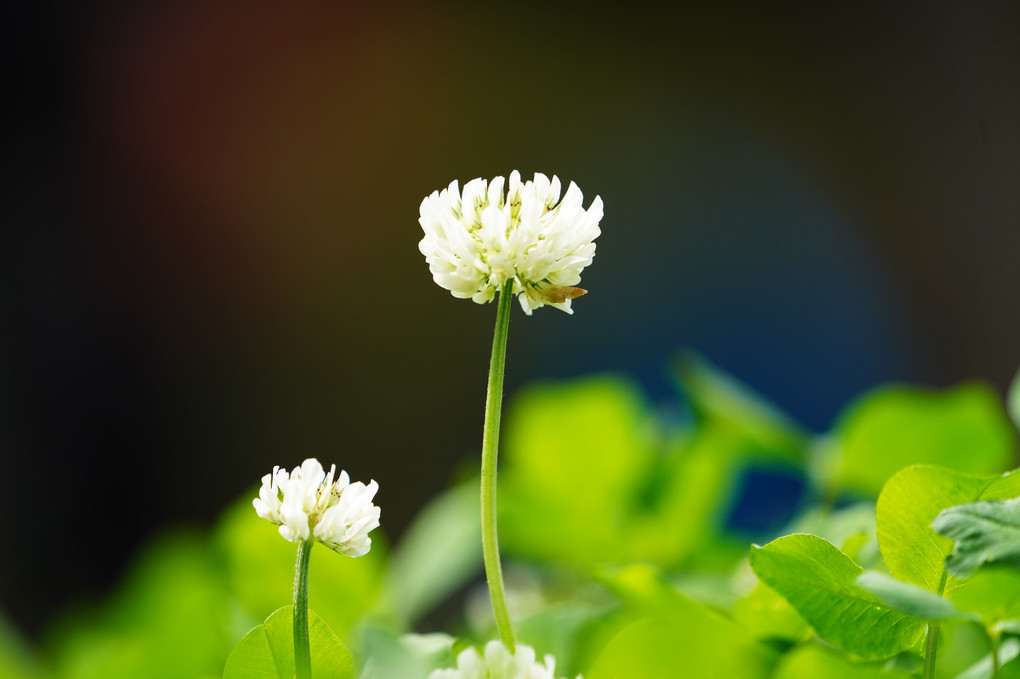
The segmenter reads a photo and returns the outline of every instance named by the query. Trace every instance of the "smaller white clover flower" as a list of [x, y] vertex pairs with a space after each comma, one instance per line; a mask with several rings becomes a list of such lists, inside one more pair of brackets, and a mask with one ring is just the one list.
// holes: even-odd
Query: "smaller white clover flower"
[[[537, 662], [535, 650], [528, 645], [516, 644], [516, 653], [511, 653], [501, 641], [491, 641], [485, 646], [484, 654], [473, 648], [466, 649], [457, 655], [457, 668], [433, 670], [427, 679], [555, 679], [555, 659], [550, 655], [546, 655], [542, 663]], [[582, 679], [580, 675], [576, 679]]]
[[361, 482], [351, 483], [346, 472], [342, 470], [334, 482], [335, 465], [326, 473], [316, 459], [310, 457], [288, 474], [286, 470], [275, 466], [272, 473], [263, 477], [259, 497], [253, 500], [253, 506], [260, 517], [278, 525], [280, 534], [289, 541], [299, 542], [313, 537], [335, 551], [353, 557], [361, 556], [369, 551], [372, 542], [367, 533], [379, 526], [380, 508], [371, 503], [378, 490], [378, 485], [373, 479], [367, 486]]
[[587, 210], [582, 207], [583, 195], [572, 181], [560, 201], [560, 179], [539, 173], [522, 185], [518, 171], [512, 171], [504, 196], [504, 177], [496, 177], [490, 182], [480, 178], [467, 182], [461, 191], [457, 181], [425, 198], [421, 203], [419, 222], [425, 234], [418, 247], [426, 259], [435, 282], [458, 298], [470, 298], [477, 303], [487, 303], [510, 281], [523, 309], [529, 316], [534, 309], [549, 304], [571, 314], [571, 300], [587, 292], [578, 287], [581, 271], [592, 262], [595, 251], [594, 239], [600, 235], [599, 223], [603, 216], [603, 203], [597, 195]]

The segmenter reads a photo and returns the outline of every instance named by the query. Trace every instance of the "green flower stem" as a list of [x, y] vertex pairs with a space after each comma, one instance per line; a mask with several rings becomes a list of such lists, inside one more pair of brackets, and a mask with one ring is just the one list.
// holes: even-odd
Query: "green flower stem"
[[[925, 657], [923, 673], [923, 679], [933, 679], [934, 675], [935, 664], [940, 631], [940, 623], [936, 622], [929, 622], [928, 631], [925, 648]], [[948, 576], [948, 571], [943, 570], [938, 589], [938, 595], [942, 596], [944, 592]]]
[[314, 540], [306, 540], [298, 543], [295, 571], [293, 624], [294, 628], [294, 654], [296, 679], [311, 679], [312, 675], [311, 670], [310, 649], [308, 619], [308, 586], [309, 560], [311, 550], [314, 544]]
[[506, 347], [511, 303], [513, 299], [512, 282], [508, 282], [499, 293], [497, 314], [489, 372], [483, 432], [481, 472], [481, 528], [484, 566], [495, 618], [500, 637], [509, 650], [513, 651], [515, 647], [514, 635], [508, 612], [499, 551], [497, 529], [497, 461]]

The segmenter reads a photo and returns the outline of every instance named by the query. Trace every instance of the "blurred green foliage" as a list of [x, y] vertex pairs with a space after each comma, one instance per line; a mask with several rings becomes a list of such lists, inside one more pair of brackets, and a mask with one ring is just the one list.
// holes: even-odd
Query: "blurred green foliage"
[[831, 483], [838, 489], [854, 490], [869, 494], [877, 493], [889, 477], [907, 466], [921, 462], [978, 474], [989, 474], [1013, 467], [1016, 444], [1016, 435], [998, 397], [989, 386], [971, 383], [944, 391], [898, 386], [878, 388], [849, 409], [834, 427], [839, 455], [834, 456]]
[[836, 490], [875, 495], [895, 472], [911, 464], [926, 463], [978, 474], [988, 474], [1002, 471], [1014, 464], [1016, 436], [998, 397], [992, 389], [983, 384], [967, 384], [943, 392], [899, 386], [878, 389], [861, 399], [844, 413], [835, 427], [836, 454], [831, 457], [828, 483]]
[[[908, 583], [935, 597], [953, 542], [929, 527], [939, 512], [961, 504], [1020, 497], [1020, 474], [1001, 475], [1016, 464], [1016, 434], [1003, 405], [986, 386], [971, 384], [942, 391], [897, 387], [879, 389], [850, 404], [830, 433], [812, 435], [758, 396], [696, 356], [684, 355], [673, 366], [686, 414], [663, 417], [629, 379], [604, 376], [533, 386], [513, 396], [505, 422], [500, 483], [500, 524], [511, 611], [521, 640], [557, 658], [557, 675], [589, 678], [711, 676], [771, 679], [911, 677], [919, 674], [926, 609]], [[241, 643], [253, 658], [273, 645], [273, 612], [290, 601], [295, 549], [250, 507], [254, 491], [228, 509], [212, 532], [172, 532], [153, 541], [108, 600], [72, 610], [56, 622], [40, 646], [30, 647], [12, 630], [0, 624], [0, 676], [22, 679], [220, 678], [232, 648]], [[378, 530], [371, 553], [355, 560], [321, 549], [312, 550], [310, 605], [326, 630], [353, 653], [356, 675], [364, 679], [422, 679], [435, 667], [449, 667], [460, 649], [494, 637], [481, 571], [476, 482], [453, 486], [427, 506], [392, 550]], [[1003, 661], [1016, 657], [1013, 637], [1020, 635], [1020, 575], [1016, 569], [981, 567], [969, 579], [947, 577], [947, 605], [973, 615], [947, 625], [936, 677], [988, 676], [990, 635], [1001, 641]], [[740, 523], [764, 501], [787, 506], [769, 522]], [[775, 492], [769, 473], [796, 480], [800, 491]], [[856, 579], [866, 569], [890, 574], [887, 579]], [[1016, 676], [1016, 662], [1007, 663], [999, 676]]]

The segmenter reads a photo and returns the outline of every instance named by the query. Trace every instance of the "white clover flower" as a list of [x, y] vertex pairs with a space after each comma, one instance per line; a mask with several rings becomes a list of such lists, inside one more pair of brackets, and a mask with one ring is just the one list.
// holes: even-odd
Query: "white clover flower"
[[[537, 661], [534, 649], [527, 645], [517, 644], [515, 653], [511, 653], [501, 641], [490, 641], [485, 647], [483, 655], [475, 648], [466, 649], [457, 655], [457, 668], [433, 670], [427, 679], [555, 679], [555, 659], [550, 655], [545, 655], [543, 664]], [[576, 679], [582, 679], [580, 675]]]
[[582, 208], [583, 195], [572, 181], [560, 202], [560, 180], [537, 173], [533, 180], [522, 184], [518, 171], [510, 174], [508, 190], [504, 196], [504, 177], [496, 177], [489, 183], [480, 178], [469, 181], [460, 192], [457, 180], [443, 190], [434, 192], [421, 202], [419, 222], [425, 234], [419, 245], [436, 283], [458, 298], [470, 298], [477, 303], [487, 303], [510, 281], [524, 311], [529, 314], [547, 303], [571, 314], [571, 300], [587, 292], [577, 287], [582, 269], [591, 263], [595, 252], [594, 239], [600, 235], [599, 223], [603, 216], [603, 203], [597, 195], [587, 211]]
[[263, 477], [259, 497], [253, 500], [253, 505], [259, 516], [278, 525], [281, 536], [292, 542], [299, 542], [313, 537], [335, 551], [353, 557], [361, 556], [369, 551], [372, 542], [367, 533], [379, 526], [380, 508], [371, 503], [378, 490], [378, 484], [373, 480], [367, 486], [361, 482], [350, 483], [347, 473], [343, 470], [334, 482], [335, 464], [327, 474], [316, 459], [310, 457], [288, 474], [286, 470], [275, 466], [272, 473]]

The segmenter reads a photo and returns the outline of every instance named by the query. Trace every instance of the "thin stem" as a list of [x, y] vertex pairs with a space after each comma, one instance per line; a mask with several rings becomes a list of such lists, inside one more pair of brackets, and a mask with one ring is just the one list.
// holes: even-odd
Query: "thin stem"
[[505, 646], [513, 652], [515, 646], [514, 635], [508, 612], [499, 552], [497, 529], [497, 460], [506, 349], [513, 283], [509, 281], [499, 293], [497, 315], [490, 363], [483, 431], [480, 493], [481, 497], [481, 523], [484, 566], [494, 614], [499, 634]]
[[295, 571], [293, 624], [294, 628], [294, 654], [296, 679], [312, 679], [311, 669], [308, 615], [308, 586], [309, 560], [311, 550], [314, 544], [314, 540], [306, 540], [298, 543]]
[[[923, 675], [923, 679], [933, 679], [940, 629], [940, 623], [936, 622], [929, 622], [925, 651], [925, 657]], [[948, 576], [948, 571], [943, 570], [938, 589], [938, 595], [942, 596], [944, 592]]]
[[925, 659], [923, 677], [925, 679], [930, 679], [934, 678], [935, 658], [939, 636], [940, 626], [939, 622], [930, 622], [928, 628], [928, 633], [926, 643]]
[[988, 635], [991, 649], [992, 667], [992, 678], [994, 679], [998, 676], [1000, 668], [999, 652], [1000, 638], [1000, 634], [998, 630], [990, 630]]

